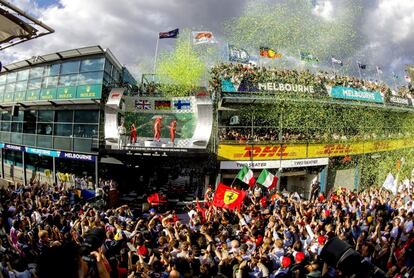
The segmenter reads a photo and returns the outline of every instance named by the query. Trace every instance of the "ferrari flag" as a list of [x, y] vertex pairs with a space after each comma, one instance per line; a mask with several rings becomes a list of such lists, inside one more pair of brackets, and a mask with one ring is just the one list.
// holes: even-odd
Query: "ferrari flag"
[[242, 190], [238, 190], [227, 186], [221, 183], [220, 183], [217, 188], [213, 198], [213, 202], [212, 204], [217, 207], [221, 207], [226, 208], [232, 210], [240, 208], [241, 205], [246, 195], [246, 192]]

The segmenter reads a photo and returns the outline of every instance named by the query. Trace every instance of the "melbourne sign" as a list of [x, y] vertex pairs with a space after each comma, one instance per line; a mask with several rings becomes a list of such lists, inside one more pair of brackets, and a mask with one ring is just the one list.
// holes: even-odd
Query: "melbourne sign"
[[265, 83], [258, 83], [258, 90], [261, 91], [289, 92], [307, 93], [311, 93], [313, 94], [315, 92], [313, 86], [308, 86], [295, 84], [285, 83], [280, 83], [269, 82]]
[[332, 98], [343, 99], [361, 101], [379, 103], [384, 103], [384, 98], [380, 92], [357, 89], [352, 88], [348, 87], [338, 86], [336, 86], [331, 88], [329, 93]]

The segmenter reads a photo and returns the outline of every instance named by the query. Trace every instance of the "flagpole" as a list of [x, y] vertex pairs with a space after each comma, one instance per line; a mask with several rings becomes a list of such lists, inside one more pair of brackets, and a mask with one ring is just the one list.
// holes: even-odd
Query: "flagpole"
[[155, 52], [154, 61], [153, 70], [153, 74], [157, 73], [156, 72], [156, 66], [157, 58], [159, 43], [159, 35], [158, 33], [156, 44]]
[[377, 71], [378, 81], [380, 84], [381, 80], [379, 70], [378, 66], [377, 67]]
[[362, 79], [362, 75], [360, 66], [360, 62], [356, 61], [357, 63], [358, 70], [359, 72], [359, 77], [361, 81]]

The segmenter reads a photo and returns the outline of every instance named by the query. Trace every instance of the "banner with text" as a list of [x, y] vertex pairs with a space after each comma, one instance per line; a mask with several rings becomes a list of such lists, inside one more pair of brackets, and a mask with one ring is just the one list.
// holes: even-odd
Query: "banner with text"
[[343, 99], [361, 101], [379, 103], [384, 103], [384, 99], [381, 93], [376, 91], [372, 91], [350, 88], [351, 87], [336, 86], [334, 87], [333, 87], [329, 90], [329, 94], [332, 98]]

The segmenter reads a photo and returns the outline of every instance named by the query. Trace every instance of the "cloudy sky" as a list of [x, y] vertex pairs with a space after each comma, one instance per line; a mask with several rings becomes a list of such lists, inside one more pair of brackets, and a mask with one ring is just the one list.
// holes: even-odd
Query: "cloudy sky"
[[[223, 35], [223, 24], [231, 18], [235, 18], [244, 13], [248, 1], [261, 1], [259, 0], [102, 0], [10, 0], [16, 5], [55, 29], [55, 33], [50, 35], [9, 48], [0, 53], [0, 58], [3, 64], [37, 55], [90, 45], [100, 45], [104, 48], [109, 48], [121, 62], [134, 72], [141, 72], [140, 67], [149, 64], [153, 58], [155, 45], [158, 32], [171, 30], [177, 27], [208, 30], [213, 31], [218, 38]], [[377, 65], [381, 65], [386, 73], [396, 72], [403, 79], [404, 74], [403, 69], [405, 64], [414, 62], [414, 0], [359, 0], [363, 10], [359, 19], [357, 18], [359, 29], [354, 31], [365, 36], [367, 40], [358, 52], [358, 57], [373, 68]], [[315, 6], [315, 13], [325, 20], [330, 20], [336, 9], [340, 9], [341, 0], [310, 0]], [[171, 40], [161, 40], [160, 49], [168, 49], [171, 45]]]

